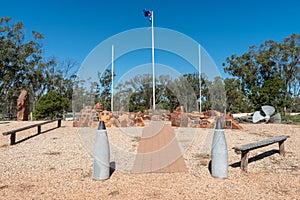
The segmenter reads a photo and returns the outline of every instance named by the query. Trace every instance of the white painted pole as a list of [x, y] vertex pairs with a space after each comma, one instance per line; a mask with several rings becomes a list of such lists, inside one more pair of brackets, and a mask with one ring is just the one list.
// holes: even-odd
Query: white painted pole
[[112, 78], [111, 93], [111, 110], [113, 113], [114, 99], [114, 45], [112, 45], [112, 67], [111, 74]]
[[201, 83], [202, 85], [201, 78], [202, 69], [201, 66], [202, 68], [201, 63], [201, 48], [199, 44], [198, 46], [198, 56], [199, 60], [198, 58], [199, 75], [199, 99], [200, 97], [199, 106], [199, 112], [202, 112], [202, 94]]
[[154, 57], [154, 12], [152, 11], [151, 10], [152, 14], [152, 24], [151, 22], [152, 26], [152, 65], [153, 81], [153, 110], [157, 109], [155, 107], [155, 72]]

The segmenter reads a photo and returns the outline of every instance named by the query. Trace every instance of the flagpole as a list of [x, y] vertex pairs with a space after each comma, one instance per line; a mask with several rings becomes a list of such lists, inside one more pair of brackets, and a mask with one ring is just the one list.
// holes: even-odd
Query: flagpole
[[199, 43], [198, 48], [198, 59], [199, 75], [199, 99], [200, 97], [199, 106], [199, 112], [202, 112], [202, 101], [201, 96], [202, 98], [202, 94], [201, 83], [202, 85], [201, 78], [201, 69], [202, 71], [201, 66], [201, 48]]
[[114, 45], [112, 45], [112, 71], [111, 69], [112, 82], [111, 91], [112, 89], [111, 100], [111, 112], [113, 112], [114, 100], [113, 96], [114, 94], [113, 89], [114, 91]]
[[155, 12], [151, 11], [152, 15], [152, 28], [151, 26], [152, 30], [152, 65], [153, 81], [153, 110], [157, 109], [155, 107], [155, 73], [154, 58], [154, 13]]

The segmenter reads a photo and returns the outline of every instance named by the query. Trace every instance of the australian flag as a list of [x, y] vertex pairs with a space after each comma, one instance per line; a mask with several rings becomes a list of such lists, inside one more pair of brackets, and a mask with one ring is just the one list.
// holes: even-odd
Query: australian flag
[[144, 15], [146, 18], [147, 16], [149, 20], [152, 24], [152, 11], [149, 11], [145, 9], [143, 9]]

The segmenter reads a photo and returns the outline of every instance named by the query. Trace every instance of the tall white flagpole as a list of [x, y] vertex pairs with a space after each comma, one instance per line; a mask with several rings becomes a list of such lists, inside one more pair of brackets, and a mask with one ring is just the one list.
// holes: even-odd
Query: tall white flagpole
[[152, 15], [152, 24], [151, 22], [152, 26], [152, 65], [153, 81], [153, 110], [157, 109], [155, 107], [155, 73], [154, 58], [154, 13], [155, 12], [151, 11]]
[[111, 73], [112, 79], [111, 92], [112, 90], [111, 95], [111, 110], [113, 113], [114, 99], [114, 45], [112, 45], [112, 68]]
[[201, 48], [199, 43], [198, 48], [198, 59], [199, 75], [199, 99], [200, 97], [199, 106], [199, 112], [202, 112], [202, 98], [201, 100], [202, 96], [202, 94], [201, 83], [202, 85], [201, 80], [201, 72], [202, 74], [201, 70], [202, 72], [201, 65]]

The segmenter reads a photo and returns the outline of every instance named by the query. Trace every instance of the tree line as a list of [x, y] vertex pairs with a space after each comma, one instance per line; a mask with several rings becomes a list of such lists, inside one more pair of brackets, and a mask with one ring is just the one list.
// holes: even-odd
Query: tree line
[[286, 38], [280, 43], [270, 40], [266, 41], [259, 46], [250, 46], [249, 51], [239, 56], [234, 54], [227, 58], [225, 63], [223, 64], [225, 72], [233, 76], [234, 78], [224, 80], [227, 93], [227, 104], [228, 110], [239, 112], [244, 110], [240, 108], [246, 108], [245, 111], [252, 111], [258, 109], [263, 105], [273, 105], [278, 111], [285, 112], [300, 111], [300, 103], [299, 99], [300, 95], [300, 35], [292, 34], [291, 36]]
[[[223, 112], [230, 112], [234, 113], [243, 112], [253, 112], [260, 109], [262, 105], [271, 105], [275, 107], [277, 111], [283, 113], [300, 111], [300, 35], [293, 34], [289, 37], [284, 39], [281, 43], [269, 40], [258, 46], [250, 46], [249, 51], [239, 56], [235, 55], [229, 56], [223, 64], [224, 71], [229, 74], [231, 78], [214, 77], [211, 81], [203, 74], [201, 74], [201, 99], [202, 111], [211, 109]], [[156, 88], [155, 94], [156, 98], [155, 104], [158, 108], [172, 111], [179, 105], [184, 107], [187, 112], [198, 111], [199, 109], [198, 105], [200, 101], [199, 74], [195, 73], [191, 74], [183, 74], [181, 77], [175, 78], [165, 75], [155, 78]], [[142, 111], [151, 108], [152, 102], [152, 74], [138, 74], [131, 79], [117, 85], [115, 89], [117, 91], [114, 95], [115, 108], [112, 110], [118, 110], [122, 109], [133, 112]], [[97, 97], [93, 100], [102, 102], [107, 109], [111, 111], [111, 71], [108, 69], [102, 73], [98, 83], [94, 82], [92, 83], [94, 90], [90, 90], [89, 94], [93, 94]]]
[[[78, 67], [76, 62], [69, 59], [63, 61], [59, 61], [55, 58], [44, 58], [43, 40], [44, 36], [36, 31], [32, 31], [30, 35], [25, 35], [25, 28], [22, 22], [12, 23], [12, 18], [2, 17], [0, 20], [0, 99], [0, 112], [3, 117], [11, 117], [16, 116], [16, 103], [19, 95], [22, 89], [26, 89], [28, 91], [30, 99], [30, 109], [32, 112], [36, 108], [38, 100], [46, 93], [53, 90], [58, 92], [59, 94], [68, 99], [72, 99], [73, 85], [76, 76], [73, 70]], [[71, 108], [70, 102], [65, 109]]]
[[[62, 101], [64, 106], [59, 109], [66, 111], [79, 110], [86, 105], [93, 105], [97, 102], [103, 103], [107, 110], [111, 110], [111, 73], [109, 69], [99, 73], [99, 81], [81, 80], [75, 75], [79, 64], [69, 59], [59, 62], [55, 57], [45, 59], [43, 45], [43, 35], [33, 30], [30, 35], [25, 35], [24, 24], [20, 22], [12, 23], [11, 18], [2, 17], [0, 23], [0, 116], [16, 116], [16, 101], [22, 89], [26, 89], [30, 95], [30, 111], [35, 110], [42, 96], [54, 91]], [[247, 52], [241, 55], [230, 55], [223, 64], [225, 73], [229, 74], [230, 78], [215, 77], [211, 80], [201, 73], [201, 105], [203, 111], [211, 109], [223, 112], [252, 112], [258, 109], [263, 105], [274, 105], [279, 112], [300, 112], [300, 35], [293, 34], [280, 42], [269, 40], [258, 46], [251, 46]], [[156, 102], [157, 108], [173, 111], [178, 105], [183, 106], [187, 112], [199, 110], [200, 94], [199, 73], [184, 74], [176, 78], [165, 75], [156, 78]], [[152, 104], [152, 74], [137, 74], [134, 78], [120, 83], [115, 87], [114, 100], [115, 104], [113, 110], [118, 110], [122, 109], [134, 112], [150, 109]]]

